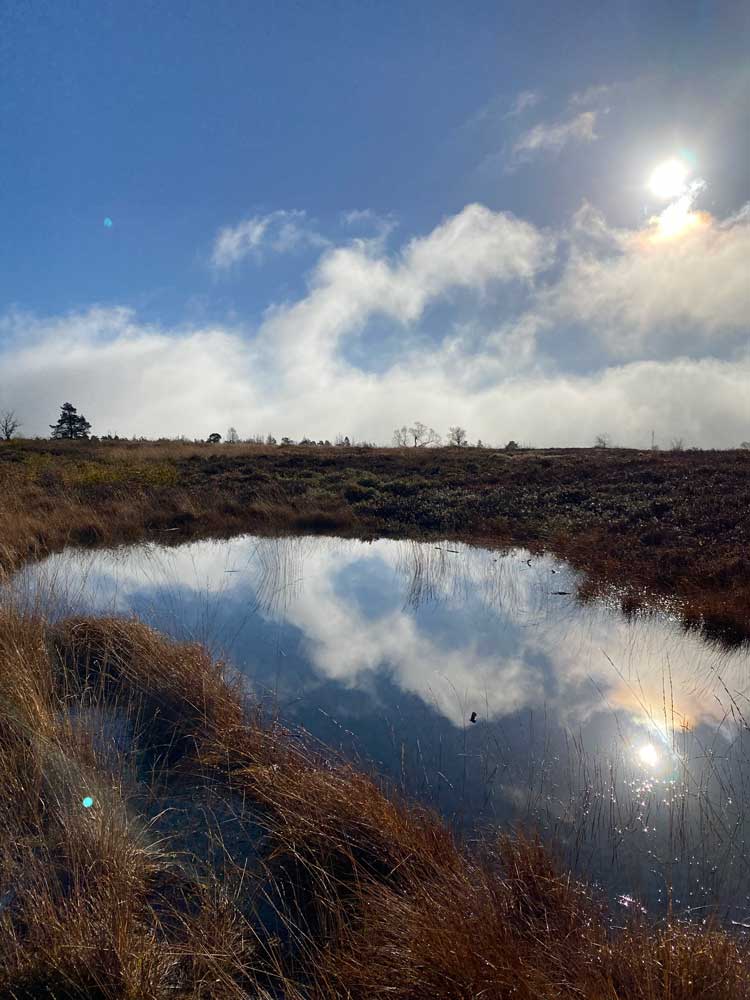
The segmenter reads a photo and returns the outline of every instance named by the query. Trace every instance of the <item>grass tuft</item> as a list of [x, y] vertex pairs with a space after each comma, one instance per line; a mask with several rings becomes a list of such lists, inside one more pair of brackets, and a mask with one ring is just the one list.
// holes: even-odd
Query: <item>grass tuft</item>
[[0, 995], [15, 998], [203, 998], [207, 997], [366, 998], [503, 998], [573, 1000], [735, 1000], [750, 997], [746, 943], [725, 930], [670, 920], [656, 926], [639, 919], [617, 929], [596, 894], [564, 872], [536, 839], [517, 834], [471, 850], [458, 842], [434, 813], [408, 802], [303, 736], [268, 721], [198, 644], [171, 642], [135, 620], [76, 618], [51, 626], [38, 617], [5, 611], [0, 616]]

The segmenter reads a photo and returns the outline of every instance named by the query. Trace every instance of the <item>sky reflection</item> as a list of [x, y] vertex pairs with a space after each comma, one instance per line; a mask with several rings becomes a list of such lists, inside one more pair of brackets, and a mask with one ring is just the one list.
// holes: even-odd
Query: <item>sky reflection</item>
[[370, 543], [322, 538], [265, 539], [248, 536], [227, 542], [205, 541], [171, 549], [150, 545], [107, 551], [62, 553], [23, 570], [13, 581], [17, 600], [41, 602], [56, 615], [85, 610], [136, 615], [177, 637], [198, 639], [229, 658], [273, 712], [359, 759], [440, 809], [466, 830], [520, 821], [554, 836], [566, 859], [607, 886], [613, 899], [640, 897], [648, 907], [664, 907], [670, 892], [677, 907], [720, 905], [744, 916], [749, 879], [744, 856], [746, 822], [748, 653], [716, 649], [665, 616], [640, 615], [626, 621], [608, 602], [579, 604], [573, 571], [553, 558], [532, 558], [522, 549], [502, 554], [466, 546], [382, 540]]

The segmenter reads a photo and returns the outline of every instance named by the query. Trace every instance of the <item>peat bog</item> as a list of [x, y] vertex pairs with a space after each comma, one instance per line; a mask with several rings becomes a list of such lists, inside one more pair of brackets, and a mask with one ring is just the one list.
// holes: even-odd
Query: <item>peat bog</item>
[[453, 538], [493, 546], [519, 545], [560, 556], [585, 574], [582, 596], [616, 587], [626, 610], [676, 598], [685, 624], [731, 645], [750, 637], [750, 526], [750, 450], [657, 452], [613, 449], [582, 449], [505, 452], [489, 449], [365, 449], [161, 444], [24, 441], [0, 445], [0, 486], [5, 501], [0, 516], [0, 558], [8, 567], [70, 543], [91, 544], [170, 536], [231, 535], [242, 531], [317, 532], [363, 537]]
[[[263, 709], [226, 665], [198, 643], [170, 640], [138, 620], [78, 614], [52, 621], [35, 609], [8, 605], [0, 616], [0, 994], [13, 998], [334, 997], [699, 1000], [750, 997], [744, 929], [720, 925], [711, 913], [688, 920], [671, 908], [655, 923], [634, 907], [612, 914], [600, 893], [576, 878], [533, 835], [490, 832], [472, 844], [384, 777], [368, 773]], [[612, 593], [627, 612], [665, 607], [720, 648], [738, 650], [749, 636], [750, 565], [746, 556], [749, 452], [526, 451], [277, 448], [164, 444], [15, 441], [0, 446], [0, 558], [6, 574], [62, 548], [154, 540], [167, 545], [199, 537], [313, 532], [363, 538], [453, 539], [497, 549], [517, 545], [565, 559], [580, 575], [578, 601]], [[725, 711], [738, 741], [745, 739], [744, 702], [730, 690]], [[705, 822], [726, 823], [708, 804]]]

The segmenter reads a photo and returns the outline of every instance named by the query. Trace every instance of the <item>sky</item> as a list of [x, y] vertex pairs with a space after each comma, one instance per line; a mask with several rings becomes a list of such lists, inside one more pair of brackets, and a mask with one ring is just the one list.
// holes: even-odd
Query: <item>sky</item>
[[204, 438], [211, 432], [358, 440], [390, 443], [394, 428], [419, 420], [444, 434], [457, 423], [489, 445], [588, 446], [599, 433], [626, 447], [670, 446], [733, 447], [750, 437], [750, 7], [746, 2], [490, 2], [486, 0], [248, 2], [5, 0], [0, 9], [0, 410], [14, 409], [26, 436], [47, 435], [63, 401], [75, 404], [99, 434]]

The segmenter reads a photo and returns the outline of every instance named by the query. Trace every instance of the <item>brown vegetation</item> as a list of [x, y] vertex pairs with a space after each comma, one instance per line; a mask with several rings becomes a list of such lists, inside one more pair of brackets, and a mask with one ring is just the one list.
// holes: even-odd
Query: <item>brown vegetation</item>
[[500, 1000], [733, 1000], [750, 996], [747, 947], [729, 933], [670, 920], [657, 927], [638, 922], [617, 928], [590, 890], [560, 872], [540, 844], [522, 837], [504, 838], [478, 853], [462, 848], [434, 814], [399, 800], [372, 779], [262, 717], [199, 646], [171, 643], [135, 621], [78, 619], [54, 626], [6, 611], [0, 619], [0, 995], [15, 998], [242, 998], [496, 998]]
[[10, 567], [67, 544], [113, 543], [148, 537], [171, 543], [189, 536], [247, 531], [309, 531], [366, 536], [446, 537], [499, 546], [518, 544], [561, 555], [585, 573], [583, 597], [615, 586], [628, 609], [676, 597], [685, 622], [729, 643], [750, 637], [750, 521], [750, 452], [645, 452], [611, 449], [520, 451], [456, 448], [428, 449], [383, 449], [129, 443], [15, 441], [0, 445], [0, 566]]

